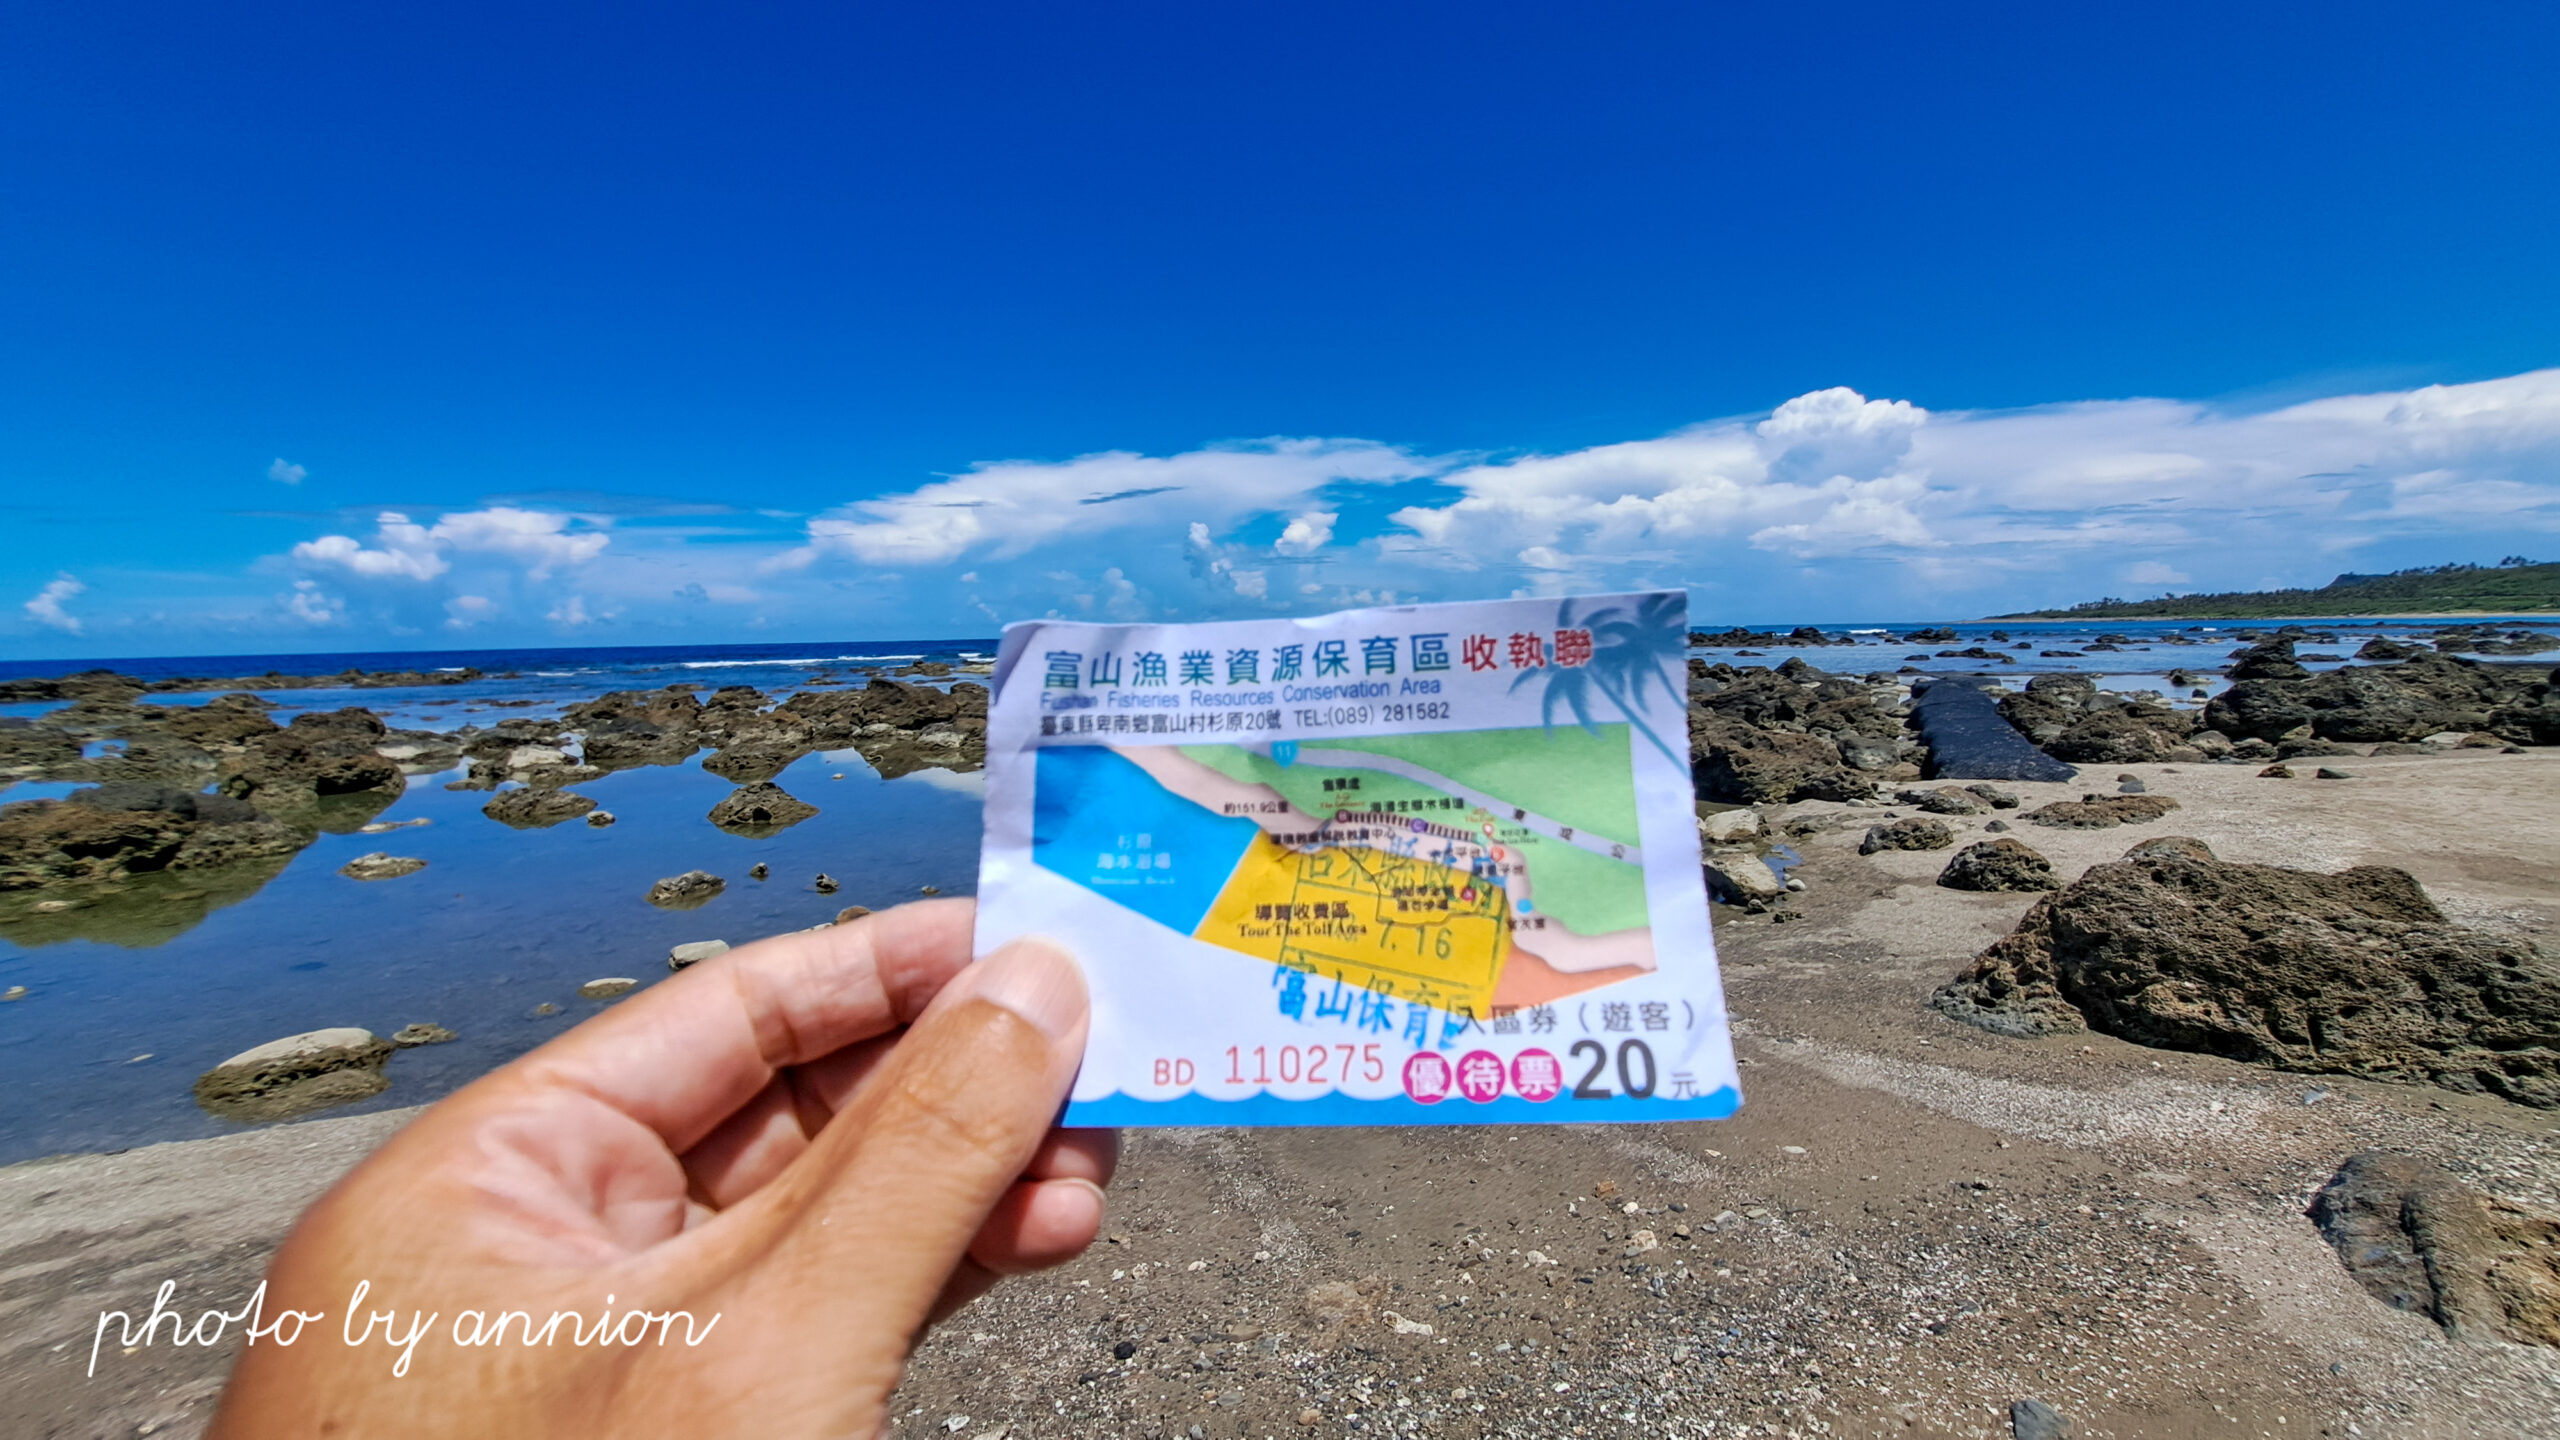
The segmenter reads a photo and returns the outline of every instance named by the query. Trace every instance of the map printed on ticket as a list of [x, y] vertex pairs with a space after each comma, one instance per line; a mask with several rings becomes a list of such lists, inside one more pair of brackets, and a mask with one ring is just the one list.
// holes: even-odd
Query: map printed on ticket
[[1652, 1121], [1730, 1116], [1741, 1100], [1707, 910], [1687, 751], [1686, 597], [1675, 592], [1369, 609], [1309, 619], [1152, 626], [1035, 621], [1006, 628], [993, 685], [977, 951], [1029, 933], [1060, 939], [1082, 960], [1094, 1001], [1091, 1035], [1066, 1125], [1331, 1125]]

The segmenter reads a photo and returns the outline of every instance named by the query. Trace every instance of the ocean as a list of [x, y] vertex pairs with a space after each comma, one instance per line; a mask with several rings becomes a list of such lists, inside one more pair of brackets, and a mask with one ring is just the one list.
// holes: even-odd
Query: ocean
[[[589, 979], [663, 977], [670, 946], [696, 940], [742, 941], [825, 922], [848, 903], [883, 908], [934, 889], [955, 896], [975, 890], [982, 777], [935, 768], [884, 779], [851, 750], [806, 755], [774, 780], [822, 813], [768, 838], [742, 838], [709, 825], [704, 813], [733, 786], [697, 763], [622, 771], [576, 787], [618, 817], [614, 826], [512, 830], [481, 815], [487, 793], [444, 789], [455, 774], [421, 775], [371, 821], [427, 823], [382, 834], [325, 834], [264, 885], [176, 900], [109, 920], [79, 915], [0, 926], [0, 991], [24, 985], [25, 997], [0, 1006], [0, 1090], [22, 1098], [0, 1113], [0, 1162], [222, 1133], [237, 1127], [199, 1111], [190, 1094], [196, 1077], [235, 1052], [298, 1031], [353, 1024], [386, 1035], [414, 1021], [453, 1029], [457, 1041], [402, 1051], [389, 1062], [390, 1090], [336, 1114], [430, 1101], [602, 1008], [577, 994]], [[469, 683], [398, 688], [249, 688], [275, 703], [279, 722], [300, 711], [363, 705], [397, 728], [441, 730], [547, 715], [608, 690], [749, 684], [780, 700], [816, 677], [929, 660], [958, 666], [992, 657], [994, 639], [0, 662], [0, 680], [106, 667], [148, 680], [179, 676], [333, 675], [348, 670], [484, 671]], [[1706, 660], [1774, 666], [1795, 655], [1826, 671], [2028, 674], [2077, 669], [2115, 690], [2158, 689], [2192, 705], [2250, 622], [2038, 622], [1954, 624], [1955, 640], [1907, 643], [1914, 624], [1822, 625], [1858, 643], [1817, 648], [1723, 647], [1692, 650]], [[654, 880], [698, 868], [726, 878], [726, 893], [696, 911], [659, 910], [642, 899]], [[2340, 639], [2305, 652], [2346, 657], [2367, 638], [2428, 636], [2441, 621], [2305, 622]], [[349, 859], [375, 849], [426, 860], [426, 870], [396, 880], [357, 883], [335, 873]], [[67, 794], [75, 785], [0, 782], [0, 803]], [[2008, 663], [1938, 653], [1979, 647], [2014, 656]], [[2171, 687], [2166, 676], [2180, 666], [2205, 677], [2200, 687]], [[38, 716], [51, 703], [0, 704], [0, 715]], [[203, 703], [211, 691], [149, 696], [154, 703]], [[821, 894], [812, 882], [824, 871], [841, 889]]]

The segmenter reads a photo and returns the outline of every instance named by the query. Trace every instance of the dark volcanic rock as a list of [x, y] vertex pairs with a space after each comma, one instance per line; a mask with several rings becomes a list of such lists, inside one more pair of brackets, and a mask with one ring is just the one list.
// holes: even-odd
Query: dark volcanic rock
[[2059, 883], [2048, 859], [2018, 840], [2004, 838], [1974, 843], [1956, 854], [1937, 879], [1937, 885], [1955, 889], [1989, 892], [2042, 891], [2056, 889]]
[[2545, 1107], [2560, 1106], [2560, 974], [2534, 946], [2448, 923], [2406, 871], [2364, 866], [2331, 874], [2232, 863], [2144, 847], [2147, 852], [2095, 868], [2033, 910], [1935, 997], [1939, 1010], [1987, 1029], [2021, 1035], [2094, 1028], [2142, 1044], [2208, 1053], [2282, 1069], [2437, 1084]]
[[2240, 652], [2228, 675], [2235, 681], [2263, 679], [2296, 679], [2308, 676], [2311, 672], [2296, 659], [2293, 640], [2279, 638], [2261, 642]]
[[1885, 850], [1925, 850], [1945, 848], [1953, 843], [1953, 832], [1940, 820], [1918, 817], [1911, 817], [1872, 827], [1863, 839], [1859, 848], [1860, 854], [1872, 854]]
[[500, 792], [483, 806], [483, 813], [492, 819], [515, 828], [546, 828], [584, 815], [595, 808], [596, 803], [591, 797], [571, 791], [544, 787], [524, 787]]
[[802, 802], [768, 781], [741, 787], [714, 805], [706, 817], [715, 825], [727, 830], [746, 832], [764, 832], [785, 828], [820, 813], [818, 807]]
[[1929, 774], [1934, 778], [2045, 781], [2067, 780], [2076, 776], [2076, 769], [2044, 753], [2004, 718], [1989, 696], [1962, 681], [1940, 680], [1916, 692], [1913, 712], [1929, 750]]
[[2157, 819], [2178, 807], [2178, 802], [2170, 797], [2148, 794], [2101, 796], [2092, 794], [2077, 802], [2055, 802], [2025, 814], [2022, 818], [2037, 824], [2055, 828], [2076, 829], [2104, 829], [2127, 823], [2142, 823]]
[[2452, 1338], [2560, 1346], [2560, 1217], [2531, 1211], [2473, 1190], [2430, 1161], [2369, 1150], [2350, 1158], [2315, 1196], [2307, 1212], [2360, 1286], [2387, 1305], [2431, 1318]]

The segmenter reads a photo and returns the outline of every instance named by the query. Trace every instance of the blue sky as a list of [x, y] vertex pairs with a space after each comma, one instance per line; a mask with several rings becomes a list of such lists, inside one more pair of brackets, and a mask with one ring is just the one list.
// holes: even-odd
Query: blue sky
[[2560, 22], [2547, 6], [1254, 6], [1250, 5], [605, 7], [21, 6], [0, 60], [0, 654], [20, 657], [978, 634], [1041, 613], [1198, 617], [1603, 586], [1687, 584], [1707, 620], [1959, 617], [2095, 595], [2322, 581], [2340, 570], [2560, 552]]

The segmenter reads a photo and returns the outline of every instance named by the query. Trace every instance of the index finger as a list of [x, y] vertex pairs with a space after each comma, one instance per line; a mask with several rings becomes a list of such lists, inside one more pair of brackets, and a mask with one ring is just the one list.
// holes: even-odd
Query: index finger
[[842, 925], [754, 941], [652, 987], [526, 1055], [490, 1078], [506, 1083], [570, 1090], [593, 1098], [656, 1132], [672, 1152], [683, 1153], [766, 1086], [783, 1067], [805, 1063], [909, 1023], [971, 958], [974, 900], [952, 899], [911, 903]]

